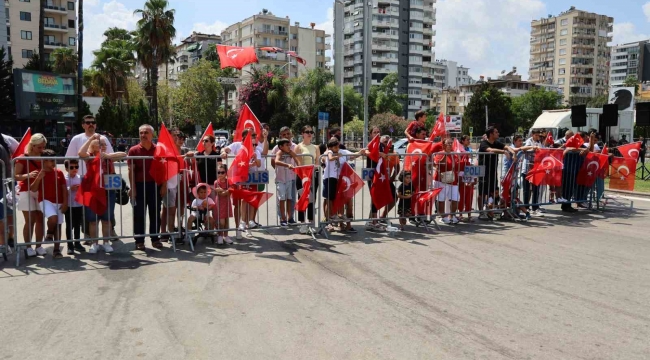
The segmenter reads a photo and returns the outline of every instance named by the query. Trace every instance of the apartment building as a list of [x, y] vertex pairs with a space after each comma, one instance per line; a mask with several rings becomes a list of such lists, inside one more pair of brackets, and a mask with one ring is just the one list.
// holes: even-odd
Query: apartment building
[[[5, 49], [5, 60], [9, 59], [8, 43], [10, 40], [7, 32], [9, 28], [8, 26], [0, 26], [0, 47]], [[8, 21], [9, 9], [4, 2], [0, 6], [0, 24], [6, 24]]]
[[611, 58], [609, 79], [611, 87], [618, 87], [623, 86], [628, 76], [634, 76], [639, 82], [646, 81], [650, 81], [650, 40], [636, 42], [613, 46], [611, 50]]
[[[289, 17], [279, 17], [264, 9], [257, 14], [231, 25], [220, 33], [223, 45], [260, 48], [265, 47], [276, 47], [286, 51], [294, 51], [301, 57], [306, 60], [306, 65], [299, 64], [294, 58], [289, 58], [283, 53], [272, 53], [259, 50], [258, 55], [259, 64], [248, 65], [244, 70], [254, 66], [270, 66], [276, 68], [281, 68], [292, 77], [298, 77], [305, 69], [324, 68], [329, 59], [325, 55], [325, 51], [332, 47], [325, 42], [329, 36], [324, 30], [315, 29], [315, 24], [311, 23], [311, 28], [301, 27], [298, 21], [292, 27]], [[246, 70], [242, 74], [246, 79]]]
[[[460, 89], [459, 98], [460, 113], [464, 113], [464, 108], [468, 105], [475, 91], [477, 91], [481, 86], [485, 82], [498, 89], [505, 94], [511, 97], [518, 97], [523, 95], [535, 88], [540, 87], [543, 85], [538, 85], [530, 81], [526, 81], [522, 80], [522, 76], [516, 73], [516, 68], [513, 68], [513, 70], [495, 79], [488, 77], [486, 81], [484, 76], [480, 76], [480, 80], [475, 83], [467, 85], [462, 85], [458, 88]], [[559, 91], [559, 88], [553, 86], [545, 87]]]
[[572, 96], [581, 97], [590, 97], [607, 94], [609, 85], [609, 72], [610, 50], [607, 44], [612, 40], [613, 25], [614, 19], [609, 16], [586, 12], [573, 7], [557, 16], [553, 16], [531, 21], [529, 80], [536, 84], [554, 84], [562, 87], [565, 102]]
[[[4, 0], [7, 29], [8, 44], [14, 63], [14, 67], [23, 67], [29, 60], [34, 52], [38, 52], [38, 44], [40, 5], [40, 0]], [[56, 0], [46, 0], [44, 11], [44, 31], [45, 51], [43, 55], [47, 61], [55, 49], [68, 47], [76, 50], [76, 21], [77, 17], [76, 8], [76, 1]]]
[[[377, 85], [390, 73], [398, 73], [398, 93], [408, 94], [408, 99], [404, 105], [404, 117], [413, 118], [415, 111], [428, 109], [436, 87], [434, 79], [435, 75], [433, 63], [435, 58], [435, 31], [433, 27], [436, 23], [436, 0], [379, 0], [372, 7], [371, 14], [371, 85]], [[352, 85], [358, 92], [363, 92], [363, 53], [364, 11], [368, 11], [362, 0], [334, 1], [335, 77], [338, 83], [342, 77], [344, 83]]]

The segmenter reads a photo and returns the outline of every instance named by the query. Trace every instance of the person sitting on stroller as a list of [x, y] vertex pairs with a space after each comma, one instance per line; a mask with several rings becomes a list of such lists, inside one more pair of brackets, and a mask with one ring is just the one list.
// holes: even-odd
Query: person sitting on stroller
[[215, 205], [215, 203], [209, 196], [211, 192], [211, 187], [204, 183], [200, 183], [191, 190], [195, 198], [192, 202], [191, 207], [191, 214], [187, 220], [187, 230], [192, 229], [192, 224], [197, 220], [197, 230], [200, 224], [203, 224], [204, 228], [208, 230], [215, 229], [215, 221], [211, 214], [211, 212]]

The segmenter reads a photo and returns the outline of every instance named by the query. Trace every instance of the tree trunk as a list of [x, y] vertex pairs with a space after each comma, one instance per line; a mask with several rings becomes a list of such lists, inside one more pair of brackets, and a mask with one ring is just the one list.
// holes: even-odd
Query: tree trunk
[[77, 75], [78, 109], [77, 113], [78, 123], [81, 124], [82, 117], [81, 112], [83, 108], [83, 43], [83, 0], [78, 0], [78, 20], [77, 25], [78, 29], [77, 48], [78, 63], [77, 64]]
[[40, 0], [39, 19], [39, 37], [38, 42], [39, 46], [38, 50], [39, 54], [39, 67], [42, 72], [45, 68], [44, 43], [44, 17], [45, 19], [44, 12], [46, 4], [46, 0]]
[[158, 127], [158, 123], [157, 94], [158, 70], [157, 52], [155, 49], [152, 58], [152, 72], [151, 70], [152, 90], [151, 111], [153, 118], [152, 117], [154, 130], [157, 131]]

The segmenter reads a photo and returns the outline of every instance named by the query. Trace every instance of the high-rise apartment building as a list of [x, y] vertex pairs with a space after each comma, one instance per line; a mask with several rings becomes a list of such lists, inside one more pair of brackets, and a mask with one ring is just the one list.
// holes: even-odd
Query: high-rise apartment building
[[[398, 94], [408, 94], [408, 100], [404, 103], [405, 116], [411, 119], [416, 111], [428, 109], [435, 89], [433, 60], [435, 59], [435, 31], [433, 27], [436, 23], [436, 0], [378, 0], [371, 8], [371, 85], [379, 85], [384, 77], [391, 73], [398, 73]], [[363, 55], [364, 9], [368, 8], [363, 0], [337, 0], [334, 4], [335, 60], [335, 78], [338, 83], [342, 76], [345, 84], [351, 84], [358, 92], [363, 92]]]
[[[10, 40], [7, 32], [9, 28], [8, 26], [0, 26], [0, 47], [5, 48], [5, 60], [9, 58], [9, 47], [8, 43]], [[7, 4], [3, 2], [0, 6], [0, 24], [8, 24], [9, 7], [8, 9]]]
[[[29, 60], [34, 52], [38, 52], [38, 47], [40, 4], [40, 0], [5, 0], [4, 3], [6, 8], [5, 12], [8, 36], [10, 41], [8, 43], [14, 63], [14, 67], [23, 67]], [[55, 49], [68, 47], [76, 50], [76, 22], [77, 18], [76, 1], [58, 0], [46, 0], [44, 11], [44, 43], [45, 51], [43, 55], [47, 61]]]
[[573, 7], [559, 15], [532, 21], [531, 28], [529, 74], [529, 81], [538, 84], [553, 84], [562, 87], [565, 102], [572, 96], [581, 97], [592, 97], [608, 93], [610, 50], [607, 44], [612, 40], [613, 23], [614, 19], [608, 16], [582, 11]]
[[[630, 76], [635, 76], [638, 82], [646, 81], [650, 81], [650, 57], [648, 57], [648, 50], [650, 50], [650, 40], [636, 42], [613, 46], [611, 50], [610, 77], [610, 86], [617, 87], [623, 86], [626, 79]], [[644, 67], [644, 62], [649, 64]]]

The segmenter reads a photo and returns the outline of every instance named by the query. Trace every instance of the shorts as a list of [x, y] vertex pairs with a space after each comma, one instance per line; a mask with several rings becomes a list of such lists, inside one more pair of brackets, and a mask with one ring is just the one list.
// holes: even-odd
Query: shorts
[[163, 199], [162, 203], [163, 207], [168, 208], [176, 207], [177, 200], [178, 188], [174, 188], [170, 189], [167, 189], [167, 192]]
[[287, 182], [284, 182], [276, 183], [277, 198], [281, 201], [290, 200], [294, 200], [293, 193], [293, 188], [295, 188], [294, 183], [291, 181]]
[[[5, 216], [13, 216], [13, 210], [10, 206], [6, 206], [6, 202], [5, 200], [0, 198], [0, 220], [4, 220]], [[6, 211], [5, 213], [5, 209], [6, 207]]]
[[44, 215], [46, 219], [49, 219], [50, 217], [57, 216], [57, 224], [62, 225], [65, 219], [64, 215], [61, 210], [61, 204], [55, 204], [47, 200], [43, 200], [39, 205], [40, 210]]
[[459, 189], [458, 185], [446, 184], [441, 182], [435, 181], [434, 186], [435, 189], [441, 189], [441, 191], [437, 197], [437, 201], [459, 201], [460, 197]]
[[479, 195], [491, 195], [496, 192], [498, 191], [499, 184], [496, 178], [496, 176], [492, 177], [482, 178], [480, 178], [478, 185]]
[[105, 212], [100, 215], [95, 214], [89, 207], [84, 207], [86, 220], [88, 222], [106, 221], [110, 221], [114, 220], [114, 215], [116, 192], [114, 191], [107, 191], [107, 208]]
[[30, 191], [24, 191], [18, 193], [18, 201], [16, 207], [17, 211], [40, 211], [40, 207], [38, 201], [38, 193]]
[[322, 196], [326, 199], [331, 201], [335, 200], [336, 197], [338, 180], [337, 178], [325, 178], [323, 181], [323, 189]]
[[399, 216], [402, 217], [408, 217], [412, 216], [411, 202], [402, 202], [398, 204], [398, 208], [397, 211]]

